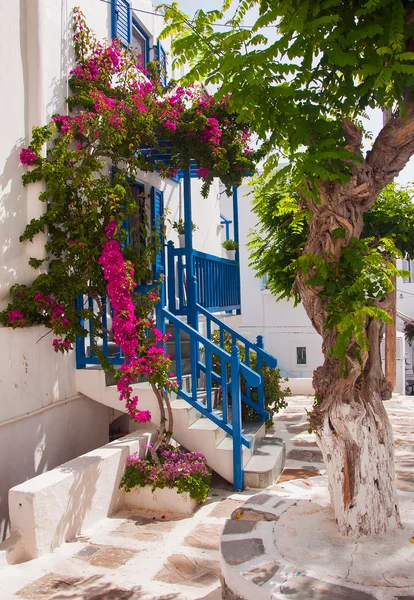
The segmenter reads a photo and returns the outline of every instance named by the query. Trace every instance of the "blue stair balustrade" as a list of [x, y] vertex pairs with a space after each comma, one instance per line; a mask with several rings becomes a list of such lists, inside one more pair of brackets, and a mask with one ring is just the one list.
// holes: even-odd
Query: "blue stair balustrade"
[[[261, 381], [261, 376], [240, 361], [239, 348], [234, 345], [230, 353], [220, 347], [165, 308], [161, 310], [164, 318], [174, 325], [175, 337], [175, 346], [177, 369], [176, 376], [179, 388], [177, 393], [179, 397], [185, 400], [205, 417], [209, 419], [231, 436], [233, 441], [233, 466], [234, 486], [235, 490], [242, 490], [244, 486], [243, 458], [242, 446], [251, 448], [251, 440], [243, 434], [242, 429], [241, 404], [243, 399], [241, 392], [241, 378], [243, 377], [249, 387], [259, 388]], [[187, 334], [190, 340], [191, 392], [184, 388], [181, 358], [181, 347], [182, 333]], [[213, 408], [213, 383], [219, 383], [222, 391], [222, 402], [221, 411]], [[198, 394], [198, 373], [200, 366], [205, 375], [205, 393], [201, 399]], [[214, 371], [213, 364], [213, 355], [220, 364], [219, 372]]]
[[[210, 312], [239, 310], [241, 305], [240, 290], [240, 274], [238, 261], [230, 260], [195, 250], [191, 250], [191, 257], [194, 275], [198, 284], [198, 303]], [[167, 255], [168, 273], [168, 309], [175, 315], [186, 315], [188, 311], [188, 304], [189, 300], [187, 296], [188, 282], [186, 264], [187, 257], [185, 249], [175, 248], [173, 242], [169, 241], [167, 245], [168, 251]]]
[[219, 331], [219, 342], [221, 350], [225, 348], [226, 334], [230, 337], [232, 346], [239, 346], [244, 349], [245, 359], [244, 364], [251, 369], [251, 354], [256, 355], [256, 366], [255, 371], [260, 377], [260, 381], [258, 386], [257, 403], [252, 398], [252, 390], [246, 381], [246, 391], [242, 393], [242, 399], [247, 405], [255, 410], [260, 420], [265, 420], [269, 418], [269, 414], [265, 408], [265, 399], [264, 378], [261, 371], [265, 364], [271, 368], [276, 368], [277, 364], [277, 359], [263, 349], [263, 336], [258, 336], [255, 344], [251, 341], [220, 320], [220, 319], [198, 304], [197, 307], [197, 315], [205, 318], [206, 338], [212, 341], [212, 334], [214, 330]]

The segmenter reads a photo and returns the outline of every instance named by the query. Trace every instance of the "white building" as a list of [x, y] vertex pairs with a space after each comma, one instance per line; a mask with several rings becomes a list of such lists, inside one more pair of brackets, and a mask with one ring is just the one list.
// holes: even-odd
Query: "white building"
[[[24, 168], [19, 165], [19, 151], [30, 142], [32, 127], [47, 124], [54, 113], [65, 114], [69, 72], [73, 65], [72, 36], [72, 8], [80, 6], [89, 25], [99, 39], [112, 37], [116, 15], [111, 4], [97, 0], [27, 0], [23, 2], [0, 2], [0, 40], [2, 59], [0, 67], [1, 94], [0, 183], [0, 311], [7, 306], [9, 288], [16, 283], [30, 283], [37, 273], [28, 265], [29, 256], [42, 256], [44, 240], [40, 234], [33, 243], [20, 243], [19, 238], [28, 222], [41, 214], [43, 206], [37, 199], [41, 185], [22, 186], [21, 179]], [[111, 422], [122, 413], [78, 394], [74, 352], [64, 356], [53, 352], [50, 335], [43, 337], [47, 332], [42, 326], [12, 330], [0, 327], [0, 494], [0, 541], [5, 537], [8, 526], [7, 495], [9, 488], [107, 442]], [[213, 187], [208, 199], [201, 198], [199, 180], [192, 180], [193, 206], [193, 220], [198, 227], [194, 235], [194, 248], [221, 256], [220, 207], [218, 189]], [[152, 59], [164, 19], [156, 15], [151, 0], [141, 0], [139, 5], [143, 12], [133, 12], [133, 24], [129, 41], [140, 47], [147, 60]], [[182, 184], [142, 172], [140, 179], [148, 196], [152, 186], [163, 193], [164, 206], [170, 211], [171, 222], [183, 216]], [[168, 226], [168, 237], [176, 242], [177, 234]], [[127, 0], [118, 0], [117, 8], [122, 12]], [[173, 75], [167, 61], [168, 77]], [[168, 54], [168, 43], [163, 41], [164, 48]]]

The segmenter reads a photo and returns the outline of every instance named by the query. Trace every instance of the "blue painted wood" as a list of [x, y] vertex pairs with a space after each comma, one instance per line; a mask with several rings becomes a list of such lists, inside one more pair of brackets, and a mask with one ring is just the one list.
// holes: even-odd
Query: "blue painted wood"
[[[162, 245], [164, 242], [164, 238], [161, 231], [164, 212], [164, 199], [163, 192], [153, 186], [151, 188], [151, 210], [152, 228], [160, 234], [160, 241]], [[159, 280], [157, 276], [161, 270], [164, 270], [165, 262], [164, 252], [162, 248], [160, 248], [157, 253], [155, 258], [154, 271], [155, 280]]]
[[212, 372], [213, 368], [212, 361], [212, 355], [211, 350], [207, 349], [205, 350], [206, 370], [206, 400], [207, 410], [212, 411]]
[[111, 30], [112, 38], [118, 37], [125, 46], [131, 43], [132, 35], [132, 19], [131, 4], [129, 0], [114, 0], [112, 5], [111, 16]]
[[198, 325], [196, 305], [196, 283], [194, 275], [193, 248], [192, 234], [193, 236], [192, 224], [191, 189], [191, 183], [190, 170], [186, 169], [184, 173], [184, 218], [185, 240], [186, 273], [188, 308], [187, 314], [188, 316], [188, 321], [191, 326], [197, 329]]
[[[261, 410], [265, 411], [265, 388], [264, 377], [262, 377], [262, 381], [258, 387], [258, 403]], [[256, 368], [257, 372], [261, 374], [263, 366], [263, 358], [260, 352], [257, 355], [257, 363]], [[258, 348], [263, 349], [263, 336], [259, 335], [256, 339], [256, 344]]]
[[[85, 368], [86, 363], [85, 360], [86, 359], [85, 354], [85, 338], [76, 335], [76, 343], [75, 347], [76, 359], [76, 368], [78, 369]], [[78, 315], [83, 308], [83, 296], [81, 295], [76, 298], [75, 303], [75, 308]], [[85, 326], [84, 318], [80, 318], [80, 325], [83, 329]]]
[[107, 299], [105, 296], [101, 296], [101, 300], [103, 313], [102, 315], [103, 337], [102, 346], [103, 354], [108, 357], [108, 335], [107, 330], [108, 330], [107, 307]]
[[[92, 360], [95, 356], [94, 351], [91, 349], [94, 345], [94, 339], [93, 324], [91, 320], [89, 320], [89, 342], [90, 350], [89, 355]], [[92, 311], [92, 314], [94, 311], [94, 302], [92, 298], [88, 296], [88, 309]]]
[[233, 346], [231, 354], [231, 379], [232, 407], [233, 448], [233, 463], [234, 489], [241, 492], [244, 488], [244, 475], [242, 455], [242, 430], [241, 409], [240, 386], [240, 358], [238, 346]]
[[182, 368], [182, 362], [181, 339], [181, 328], [176, 324], [174, 325], [175, 339], [176, 363], [176, 375], [179, 386], [182, 387], [183, 383]]
[[[270, 368], [277, 368], [277, 359], [262, 348], [258, 347], [256, 344], [240, 334], [224, 323], [217, 317], [200, 305], [198, 305], [197, 308], [198, 313], [204, 315], [208, 319], [219, 326], [220, 330], [220, 337], [223, 330], [223, 342], [224, 340], [224, 333], [225, 331], [231, 334], [236, 340], [245, 345], [245, 347], [255, 351], [262, 356], [263, 360]], [[222, 344], [220, 344], [223, 348]]]
[[175, 273], [174, 250], [174, 243], [170, 240], [167, 244], [167, 269], [168, 267], [167, 276], [168, 300], [168, 308], [171, 312], [175, 312], [176, 308], [175, 291]]
[[159, 63], [159, 70], [161, 83], [164, 88], [167, 84], [167, 58], [166, 53], [159, 39], [155, 47], [156, 55], [156, 59]]
[[222, 398], [222, 402], [223, 420], [228, 423], [228, 383], [227, 366], [227, 362], [221, 358], [220, 362], [221, 368], [221, 382]]
[[[209, 412], [204, 405], [200, 402], [194, 402], [192, 396], [183, 390], [178, 390], [177, 395], [188, 402], [192, 406], [198, 410], [201, 414], [209, 419], [223, 429], [227, 433], [231, 436], [233, 436], [233, 428], [231, 424], [225, 423], [221, 417], [220, 413], [214, 412]], [[252, 444], [252, 440], [243, 434], [242, 433], [241, 440], [241, 444], [247, 448], [251, 448]]]

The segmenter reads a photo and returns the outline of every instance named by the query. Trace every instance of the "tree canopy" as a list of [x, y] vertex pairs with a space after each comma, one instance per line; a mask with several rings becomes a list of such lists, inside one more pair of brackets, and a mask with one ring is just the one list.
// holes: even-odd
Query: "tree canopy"
[[[228, 22], [229, 29], [214, 28], [215, 23], [222, 22], [232, 2], [225, 0], [222, 11], [198, 10], [191, 21], [179, 8], [175, 1], [170, 7], [164, 5], [167, 23], [164, 35], [174, 34], [172, 48], [176, 64], [189, 63], [191, 68], [185, 78], [186, 82], [203, 79], [208, 83], [219, 84], [218, 96], [230, 95], [230, 106], [255, 130], [264, 153], [270, 153], [265, 168], [267, 173], [272, 171], [281, 157], [290, 164], [284, 169], [291, 172], [294, 183], [311, 186], [314, 194], [318, 192], [318, 179], [343, 183], [351, 177], [351, 161], [363, 159], [355, 144], [355, 124], [362, 128], [361, 119], [368, 108], [390, 108], [395, 116], [405, 117], [411, 112], [407, 104], [414, 74], [414, 49], [412, 40], [414, 29], [414, 5], [404, 0], [287, 0], [242, 0]], [[387, 168], [386, 183], [390, 182], [404, 164], [405, 154]], [[256, 6], [259, 10], [259, 17], [251, 28], [243, 27], [243, 20], [249, 9]], [[380, 138], [372, 151], [371, 163], [375, 169], [375, 156]], [[410, 133], [401, 128], [400, 136]]]

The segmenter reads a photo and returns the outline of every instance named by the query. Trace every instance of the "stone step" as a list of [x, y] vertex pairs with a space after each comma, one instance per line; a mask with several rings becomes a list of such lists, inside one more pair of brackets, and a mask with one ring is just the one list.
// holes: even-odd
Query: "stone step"
[[283, 470], [285, 462], [285, 446], [282, 439], [269, 435], [265, 435], [261, 443], [254, 453], [252, 457], [246, 465], [244, 470], [245, 476], [245, 486], [252, 488], [266, 488], [276, 483]]

